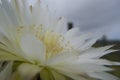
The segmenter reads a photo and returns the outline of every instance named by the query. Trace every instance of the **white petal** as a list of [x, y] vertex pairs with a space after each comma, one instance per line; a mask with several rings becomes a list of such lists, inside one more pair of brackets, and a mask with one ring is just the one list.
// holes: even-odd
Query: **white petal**
[[[56, 25], [56, 24], [58, 20], [56, 17], [50, 14], [48, 7], [44, 6], [46, 7], [39, 7], [39, 3], [38, 5], [39, 2], [34, 5], [36, 6], [33, 6], [33, 14], [32, 12], [33, 22], [38, 26], [43, 26], [41, 27], [45, 28], [49, 30], [53, 30], [54, 32]], [[34, 22], [34, 20], [35, 20], [35, 21]]]
[[73, 28], [71, 29], [65, 33], [64, 37], [68, 40], [70, 40], [74, 38], [80, 34], [80, 32], [79, 28]]
[[18, 68], [18, 71], [21, 76], [24, 80], [32, 80], [33, 77], [35, 77], [35, 75], [39, 73], [39, 72], [43, 69], [39, 67], [32, 64], [25, 63], [21, 64]]
[[79, 49], [80, 46], [84, 46], [82, 45], [87, 41], [85, 40], [89, 39], [90, 35], [89, 34], [85, 34], [83, 35], [82, 35], [72, 38], [70, 41], [71, 44], [74, 48]]
[[67, 80], [65, 76], [64, 75], [59, 73], [52, 70], [53, 71], [51, 71], [55, 79], [56, 80]]
[[90, 73], [89, 76], [99, 79], [104, 80], [120, 80], [120, 79], [106, 72], [98, 72], [94, 73]]
[[71, 79], [78, 80], [88, 80], [90, 79], [86, 76], [88, 75], [81, 74], [77, 74], [69, 72], [61, 71], [59, 71], [60, 73], [65, 75], [66, 76], [70, 77]]
[[70, 40], [71, 45], [76, 49], [80, 50], [78, 51], [83, 51], [87, 49], [88, 49], [93, 46], [93, 45], [101, 36], [102, 35], [97, 35], [89, 33], [85, 34], [83, 34], [79, 36], [76, 36]]
[[53, 31], [60, 33], [65, 33], [67, 30], [67, 23], [66, 19], [62, 17], [59, 21], [58, 19], [57, 25], [55, 25], [55, 30]]
[[14, 14], [14, 11], [10, 9], [12, 8], [9, 2], [9, 0], [2, 0], [3, 5], [0, 5], [0, 33], [4, 35], [4, 36], [8, 38], [8, 40], [15, 40], [16, 38], [17, 33], [16, 32], [16, 27], [18, 26], [18, 22], [17, 18]]
[[6, 15], [10, 20], [13, 25], [17, 25], [18, 23], [17, 17], [11, 5], [9, 0], [1, 0], [2, 2], [2, 8], [3, 6], [5, 13], [6, 11]]
[[[7, 14], [3, 8], [3, 7], [0, 3], [0, 30], [1, 34], [5, 35], [5, 36], [9, 37], [11, 34], [9, 31], [11, 30], [10, 27], [13, 26]], [[7, 23], [7, 24], [6, 25], [6, 23]]]
[[83, 52], [79, 57], [80, 58], [99, 58], [109, 53], [116, 51], [117, 50], [106, 50], [108, 49], [112, 47], [113, 46], [104, 46], [106, 47], [95, 48], [91, 48]]
[[96, 38], [94, 38], [84, 43], [82, 47], [81, 45], [79, 48], [80, 51], [83, 51], [92, 47], [95, 42], [96, 44], [96, 41], [100, 38], [98, 37]]
[[89, 63], [102, 65], [120, 65], [120, 63], [119, 62], [115, 62], [103, 59], [87, 59], [79, 58], [79, 59], [75, 61], [78, 63]]
[[77, 52], [67, 51], [66, 52], [62, 52], [57, 55], [56, 55], [53, 57], [47, 60], [46, 64], [49, 65], [53, 66], [60, 63], [65, 63], [65, 62], [73, 60], [77, 58], [78, 57], [78, 53]]
[[52, 71], [48, 69], [44, 69], [40, 72], [40, 76], [41, 80], [54, 80], [54, 78], [51, 72]]
[[0, 61], [9, 61], [7, 60], [11, 61], [16, 60], [20, 61], [24, 61], [25, 59], [21, 57], [19, 57], [16, 53], [16, 55], [8, 51], [7, 51], [0, 49]]
[[35, 6], [33, 6], [33, 11], [32, 16], [35, 21], [34, 21], [36, 25], [41, 25], [47, 27], [50, 25], [49, 22], [50, 14], [49, 16], [48, 8], [47, 7], [43, 8], [39, 7], [39, 4], [36, 2]]
[[27, 0], [11, 0], [10, 3], [14, 11], [14, 12], [16, 15], [18, 19], [20, 26], [22, 23], [22, 25], [27, 27], [28, 26], [31, 24], [31, 19], [32, 21], [30, 11], [30, 7], [27, 2]]
[[5, 66], [5, 67], [0, 73], [0, 79], [3, 80], [9, 80], [9, 79], [11, 75], [12, 69], [12, 64], [14, 63], [11, 62], [9, 63]]
[[0, 41], [3, 45], [8, 46], [9, 45], [9, 41], [7, 37], [1, 32], [0, 33]]
[[34, 61], [34, 60], [38, 62], [46, 61], [45, 60], [45, 56], [46, 58], [45, 54], [46, 56], [45, 51], [45, 47], [42, 42], [33, 35], [24, 35], [21, 39], [21, 47], [27, 56]]
[[105, 71], [109, 71], [113, 70], [113, 69], [103, 66], [96, 64], [86, 63], [82, 63], [78, 64], [80, 63], [76, 64], [68, 63], [70, 64], [65, 63], [67, 64], [61, 64], [60, 66], [60, 63], [58, 67], [57, 64], [54, 68], [57, 70], [60, 70], [69, 72], [79, 74], [87, 73], [86, 74], [89, 72], [96, 72]]
[[15, 79], [20, 80], [24, 80], [20, 77], [22, 76], [17, 72], [19, 71], [16, 71], [12, 73], [10, 79], [8, 80], [17, 80]]

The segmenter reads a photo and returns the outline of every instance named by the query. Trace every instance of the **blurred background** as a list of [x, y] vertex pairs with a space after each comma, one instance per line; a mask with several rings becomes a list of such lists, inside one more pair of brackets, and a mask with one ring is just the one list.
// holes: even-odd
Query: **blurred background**
[[111, 40], [120, 40], [120, 34], [119, 36], [120, 32], [120, 0], [42, 0], [40, 1], [44, 4], [47, 4], [51, 12], [54, 14], [56, 13], [56, 15], [60, 16], [64, 16], [66, 17], [68, 21], [73, 23], [74, 27], [80, 27], [81, 31], [88, 31], [86, 32], [90, 31], [99, 32], [97, 31], [104, 33], [105, 33], [106, 37]]
[[[113, 44], [116, 45], [112, 48], [115, 49], [120, 49], [120, 0], [41, 0], [42, 6], [47, 5], [51, 12], [57, 16], [63, 16], [67, 18], [68, 22], [68, 26], [69, 28], [76, 27], [80, 27], [80, 30], [83, 32], [95, 32], [96, 34], [99, 33], [104, 33], [104, 37], [103, 35], [102, 39], [98, 40], [94, 46], [96, 47], [101, 46], [109, 45]], [[115, 61], [119, 61], [120, 63], [120, 52], [118, 51], [113, 53], [112, 53], [103, 57], [103, 58], [107, 58], [107, 59]], [[111, 73], [115, 74], [115, 75], [120, 77], [120, 66], [112, 66], [118, 70], [115, 71]], [[34, 0], [29, 0], [29, 3], [32, 4], [34, 3]]]

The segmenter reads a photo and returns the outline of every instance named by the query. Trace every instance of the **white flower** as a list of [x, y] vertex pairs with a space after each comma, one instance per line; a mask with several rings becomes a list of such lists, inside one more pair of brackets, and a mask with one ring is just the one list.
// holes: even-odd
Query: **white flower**
[[[1, 69], [0, 74], [0, 79], [3, 80], [32, 80], [36, 75], [40, 75], [41, 80], [69, 80], [70, 78], [74, 80], [93, 80], [97, 79], [108, 80], [118, 80], [118, 78], [112, 75], [107, 73], [106, 71], [109, 71], [114, 70], [104, 65], [119, 65], [119, 63], [110, 61], [104, 59], [100, 59], [100, 57], [116, 50], [107, 50], [113, 46], [109, 46], [97, 48], [93, 48], [92, 46], [98, 38], [99, 37], [94, 37], [89, 34], [82, 34], [81, 36], [78, 28], [74, 28], [68, 31], [67, 30], [66, 19], [62, 18], [57, 19], [54, 15], [52, 15], [48, 12], [47, 8], [41, 8], [38, 0], [34, 6], [29, 6], [27, 2], [27, 0], [1, 0], [0, 7], [0, 61], [1, 61], [0, 65]], [[7, 63], [3, 62], [7, 60]]]

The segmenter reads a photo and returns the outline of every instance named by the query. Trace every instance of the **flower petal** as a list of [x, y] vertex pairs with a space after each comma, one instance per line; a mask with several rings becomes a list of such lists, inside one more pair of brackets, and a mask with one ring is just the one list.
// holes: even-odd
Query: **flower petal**
[[113, 46], [114, 45], [110, 45], [110, 46], [101, 47], [97, 48], [92, 48], [85, 50], [87, 51], [81, 52], [81, 56], [80, 54], [79, 58], [99, 58], [103, 56], [112, 52], [117, 51], [115, 50], [107, 50]]
[[117, 77], [106, 72], [97, 72], [95, 73], [90, 73], [89, 76], [102, 80], [119, 80], [119, 78], [117, 78]]
[[46, 69], [45, 69], [41, 71], [40, 74], [41, 80], [54, 80], [54, 78], [50, 70]]
[[65, 51], [67, 52], [62, 52], [57, 55], [54, 56], [46, 61], [46, 64], [50, 66], [51, 65], [52, 66], [62, 63], [68, 62], [73, 60], [77, 58], [79, 54], [77, 52], [71, 51]]
[[89, 63], [102, 65], [120, 65], [120, 63], [118, 62], [111, 61], [104, 59], [88, 59], [78, 58], [80, 59], [76, 60], [76, 63]]
[[67, 23], [66, 19], [62, 17], [62, 18], [59, 19], [56, 26], [54, 30], [55, 32], [62, 33], [62, 34], [66, 32], [68, 30], [67, 27]]
[[[68, 72], [63, 71], [59, 71], [60, 73], [66, 76], [67, 76], [72, 79], [77, 80], [91, 80], [87, 75], [83, 74], [76, 74]], [[93, 80], [93, 79], [92, 78], [92, 80]]]
[[57, 72], [52, 70], [53, 71], [51, 71], [53, 75], [55, 80], [67, 80], [65, 76]]
[[17, 72], [19, 71], [14, 71], [16, 72], [13, 72], [9, 80], [22, 80], [22, 79], [19, 73]]
[[16, 55], [14, 55], [10, 52], [0, 49], [0, 62], [1, 60], [4, 61], [9, 61], [7, 60], [11, 61], [15, 60], [22, 61], [26, 60]]
[[41, 62], [45, 61], [45, 56], [46, 58], [45, 54], [46, 56], [45, 51], [45, 47], [42, 42], [33, 35], [27, 34], [29, 35], [24, 35], [21, 39], [21, 47], [25, 54], [32, 60], [37, 62]]
[[17, 25], [18, 24], [17, 15], [16, 16], [15, 12], [12, 7], [9, 0], [1, 0], [2, 4], [2, 6], [6, 15], [8, 18], [9, 20], [10, 18], [10, 22], [14, 25]]
[[59, 65], [61, 64], [58, 65], [60, 66], [57, 65], [53, 67], [54, 69], [68, 72], [76, 74], [86, 74], [90, 72], [94, 72], [107, 71], [112, 71], [113, 69], [103, 66], [97, 64], [85, 63], [76, 63], [78, 64], [74, 63], [69, 64], [71, 63], [66, 64], [68, 63], [64, 64]]
[[10, 78], [12, 70], [12, 64], [14, 63], [11, 62], [9, 63], [5, 66], [5, 67], [0, 73], [0, 79], [3, 80], [8, 80]]
[[32, 80], [33, 77], [35, 77], [35, 75], [39, 73], [39, 72], [43, 69], [35, 65], [26, 63], [21, 64], [18, 68], [18, 71], [21, 77], [25, 80]]
[[73, 28], [69, 30], [68, 30], [64, 36], [67, 40], [71, 40], [72, 39], [80, 34], [80, 32], [79, 28]]
[[31, 22], [32, 18], [31, 20], [30, 8], [28, 7], [30, 7], [27, 2], [27, 0], [23, 1], [25, 0], [11, 0], [10, 3], [12, 9], [13, 7], [13, 10], [17, 17], [15, 18], [18, 19], [19, 23], [19, 25], [23, 24], [22, 25], [27, 27], [27, 26], [31, 25]]

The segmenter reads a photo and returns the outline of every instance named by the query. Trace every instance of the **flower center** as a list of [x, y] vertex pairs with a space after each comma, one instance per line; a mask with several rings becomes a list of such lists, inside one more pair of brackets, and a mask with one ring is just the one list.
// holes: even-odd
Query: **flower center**
[[[45, 46], [46, 50], [46, 57], [47, 59], [55, 55], [60, 53], [61, 52], [65, 50], [70, 50], [72, 48], [69, 42], [63, 44], [64, 40], [64, 38], [61, 34], [56, 32], [49, 29], [46, 29], [41, 25], [37, 27], [35, 25], [31, 25], [33, 26], [29, 27], [30, 29], [30, 33], [32, 31], [39, 40], [42, 41]], [[17, 30], [20, 36], [24, 31], [22, 30], [24, 30], [22, 26], [18, 27], [17, 26]]]
[[64, 47], [61, 45], [60, 44], [59, 39], [62, 37], [60, 35], [50, 31], [46, 31], [45, 35], [44, 35], [43, 39], [41, 39], [45, 45], [46, 47], [46, 49], [47, 57], [52, 56], [59, 53], [64, 50]]
[[60, 40], [62, 40], [63, 36], [62, 38], [62, 34], [61, 36], [60, 34], [50, 30], [44, 30], [42, 26], [41, 27], [37, 27], [35, 33], [36, 37], [40, 39], [44, 44], [46, 48], [46, 58], [52, 57], [53, 56], [63, 51], [64, 49], [65, 51], [65, 47], [64, 46], [60, 44]]

